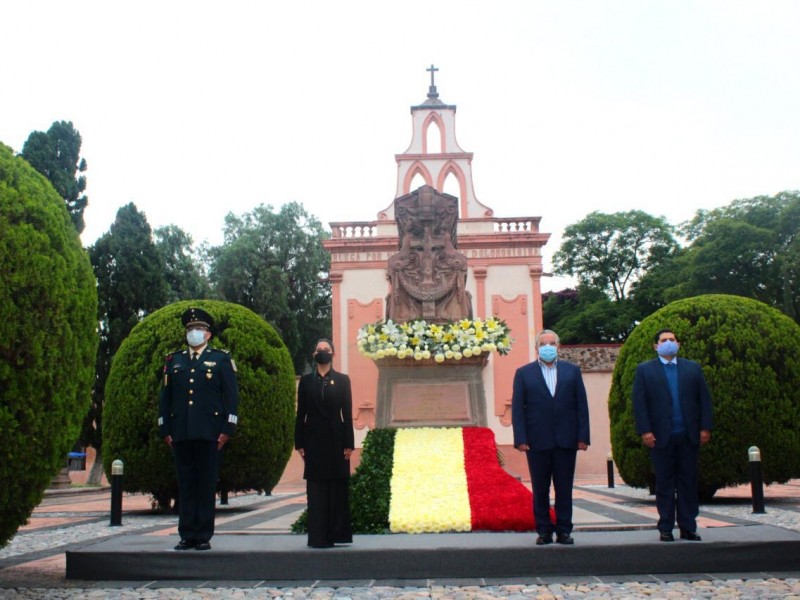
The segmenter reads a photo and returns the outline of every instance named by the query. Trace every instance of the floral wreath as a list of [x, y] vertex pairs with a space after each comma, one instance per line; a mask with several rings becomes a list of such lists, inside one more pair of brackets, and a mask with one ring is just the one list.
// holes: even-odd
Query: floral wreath
[[388, 358], [421, 360], [433, 358], [437, 364], [449, 360], [457, 361], [484, 353], [497, 352], [501, 355], [507, 355], [511, 348], [510, 330], [503, 320], [491, 317], [485, 321], [480, 319], [467, 319], [439, 324], [418, 320], [395, 324], [392, 320], [382, 321], [364, 326], [358, 331], [357, 340], [359, 352], [370, 359], [377, 360]]

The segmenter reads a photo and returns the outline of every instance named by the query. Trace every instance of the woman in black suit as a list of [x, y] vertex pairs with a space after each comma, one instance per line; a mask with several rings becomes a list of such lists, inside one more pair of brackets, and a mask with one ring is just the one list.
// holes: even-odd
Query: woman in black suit
[[308, 534], [308, 546], [316, 548], [330, 548], [336, 543], [352, 543], [349, 501], [350, 456], [354, 448], [354, 435], [352, 421], [352, 402], [350, 378], [345, 374], [337, 372], [331, 366], [335, 346], [330, 340], [322, 339], [317, 342], [313, 356], [316, 366], [312, 372], [301, 377], [298, 389], [297, 415], [295, 426], [295, 448], [304, 459], [304, 477], [307, 482]]

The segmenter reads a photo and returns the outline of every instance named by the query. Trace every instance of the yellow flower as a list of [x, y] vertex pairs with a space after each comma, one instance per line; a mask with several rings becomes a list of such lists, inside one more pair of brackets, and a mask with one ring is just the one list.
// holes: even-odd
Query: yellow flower
[[467, 531], [471, 530], [471, 515], [464, 463], [464, 453], [462, 432], [460, 428], [415, 428], [397, 430], [395, 441], [389, 516], [390, 527], [393, 532], [420, 533], [424, 532]]
[[[434, 323], [430, 324], [420, 319], [405, 323], [397, 324], [390, 320], [386, 322], [366, 325], [359, 329], [356, 339], [357, 348], [362, 355], [378, 360], [382, 358], [395, 356], [402, 358], [413, 356], [417, 358], [417, 353], [422, 351], [424, 359], [439, 354], [444, 355], [444, 360], [458, 360], [464, 356], [473, 356], [496, 351], [504, 356], [512, 347], [508, 329], [503, 321], [491, 317], [485, 321], [478, 319], [462, 319], [458, 321], [441, 324]], [[464, 352], [457, 357], [454, 354]]]

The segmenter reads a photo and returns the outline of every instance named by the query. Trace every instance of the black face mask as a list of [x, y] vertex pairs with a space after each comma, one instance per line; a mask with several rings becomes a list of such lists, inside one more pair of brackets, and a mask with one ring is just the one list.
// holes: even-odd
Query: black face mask
[[324, 351], [319, 351], [314, 354], [314, 358], [317, 363], [322, 364], [329, 364], [332, 360], [332, 354], [328, 352]]

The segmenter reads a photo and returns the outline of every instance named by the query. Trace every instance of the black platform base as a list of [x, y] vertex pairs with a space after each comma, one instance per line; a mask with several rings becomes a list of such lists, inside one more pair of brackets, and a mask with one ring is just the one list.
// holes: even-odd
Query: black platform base
[[528, 533], [482, 533], [356, 536], [353, 545], [324, 549], [307, 548], [305, 535], [218, 535], [213, 538], [211, 551], [174, 551], [176, 536], [124, 535], [87, 545], [67, 553], [66, 575], [68, 579], [141, 581], [146, 580], [257, 580], [276, 581], [477, 578], [519, 577], [556, 575], [571, 576], [676, 573], [734, 573], [766, 571], [795, 571], [800, 563], [800, 533], [776, 527], [753, 525], [700, 530], [703, 542], [660, 542], [656, 530], [643, 530], [574, 532], [575, 546], [534, 546], [535, 535]]

